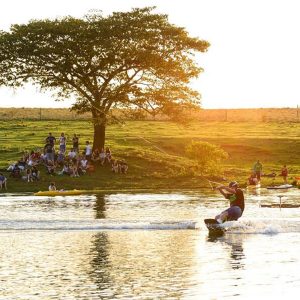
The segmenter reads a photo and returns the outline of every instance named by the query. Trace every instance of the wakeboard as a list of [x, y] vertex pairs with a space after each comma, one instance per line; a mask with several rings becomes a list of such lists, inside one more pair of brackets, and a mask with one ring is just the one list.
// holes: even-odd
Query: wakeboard
[[225, 233], [226, 229], [219, 224], [215, 219], [204, 219], [204, 222], [207, 227], [209, 231], [209, 235], [212, 236], [221, 236]]

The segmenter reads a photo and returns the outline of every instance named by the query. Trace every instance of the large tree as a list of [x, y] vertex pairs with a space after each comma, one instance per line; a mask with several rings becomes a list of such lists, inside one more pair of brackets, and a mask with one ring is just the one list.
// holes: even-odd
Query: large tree
[[116, 12], [106, 17], [99, 15], [89, 15], [81, 19], [70, 17], [53, 20], [33, 20], [26, 24], [13, 24], [8, 32], [0, 32], [0, 85], [15, 87], [21, 86], [28, 82], [37, 85], [43, 90], [52, 90], [59, 101], [68, 98], [76, 98], [72, 108], [79, 113], [91, 112], [93, 120], [94, 132], [94, 147], [103, 148], [105, 141], [105, 130], [109, 114], [112, 108], [140, 108], [150, 113], [164, 113], [174, 117], [179, 116], [183, 107], [200, 106], [200, 95], [188, 86], [191, 79], [197, 77], [202, 70], [195, 62], [195, 53], [200, 52], [205, 52], [209, 46], [208, 42], [190, 36], [184, 28], [178, 27], [170, 23], [167, 16], [154, 13], [152, 8], [147, 7], [142, 9], [134, 9], [128, 12]]

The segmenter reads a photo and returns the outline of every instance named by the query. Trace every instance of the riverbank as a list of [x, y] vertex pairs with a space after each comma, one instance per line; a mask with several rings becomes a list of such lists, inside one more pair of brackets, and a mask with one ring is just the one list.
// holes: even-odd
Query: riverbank
[[[42, 190], [47, 190], [50, 182], [55, 181], [58, 189], [77, 189], [126, 191], [136, 190], [176, 190], [210, 188], [206, 179], [195, 171], [196, 162], [189, 159], [185, 156], [185, 146], [193, 140], [204, 141], [217, 144], [229, 153], [229, 158], [224, 164], [224, 172], [215, 177], [205, 176], [210, 179], [224, 183], [233, 180], [238, 180], [242, 186], [246, 186], [246, 182], [254, 162], [258, 159], [262, 161], [265, 173], [279, 173], [283, 164], [287, 164], [290, 171], [289, 182], [292, 177], [300, 174], [300, 158], [298, 154], [300, 125], [296, 123], [258, 123], [202, 122], [194, 123], [185, 128], [170, 122], [146, 121], [132, 121], [122, 125], [112, 125], [108, 127], [106, 145], [111, 148], [113, 157], [117, 159], [124, 159], [128, 163], [129, 169], [127, 174], [116, 174], [112, 173], [109, 166], [99, 167], [92, 174], [73, 178], [59, 175], [53, 176], [47, 175], [43, 166], [40, 166], [41, 180], [37, 182], [26, 182], [25, 180], [8, 178], [8, 192], [14, 193], [29, 192], [36, 192]], [[45, 139], [50, 131], [57, 137], [64, 131], [71, 140], [74, 133], [78, 134], [80, 138], [80, 145], [84, 145], [86, 140], [92, 141], [92, 124], [86, 121], [14, 121], [0, 121], [0, 168], [5, 169], [12, 163], [21, 158], [23, 152], [43, 148]], [[273, 182], [273, 178], [262, 178], [262, 186], [267, 186]], [[276, 177], [274, 183], [279, 185], [283, 182], [281, 177]]]

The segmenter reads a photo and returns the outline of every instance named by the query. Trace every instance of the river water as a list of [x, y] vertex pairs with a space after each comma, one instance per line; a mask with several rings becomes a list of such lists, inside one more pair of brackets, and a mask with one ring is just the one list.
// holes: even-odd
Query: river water
[[239, 222], [226, 222], [227, 231], [223, 237], [211, 238], [203, 224], [203, 219], [212, 217], [226, 207], [227, 203], [215, 192], [192, 193], [122, 194], [60, 197], [47, 197], [4, 195], [0, 196], [0, 299], [179, 299], [257, 299], [295, 296], [300, 289], [300, 208], [273, 208], [261, 207], [266, 204], [279, 203], [279, 194], [283, 196], [282, 203], [300, 204], [299, 191], [295, 189], [283, 192], [263, 190], [249, 191], [246, 197], [246, 210]]

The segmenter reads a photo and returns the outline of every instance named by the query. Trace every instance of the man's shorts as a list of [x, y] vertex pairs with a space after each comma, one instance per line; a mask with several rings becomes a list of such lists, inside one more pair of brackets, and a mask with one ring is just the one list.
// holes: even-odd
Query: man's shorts
[[229, 221], [238, 220], [242, 215], [242, 211], [240, 207], [238, 206], [233, 206], [223, 211], [228, 213], [227, 221]]
[[65, 144], [61, 144], [60, 147], [60, 151], [63, 153], [65, 153], [66, 149], [66, 145]]

